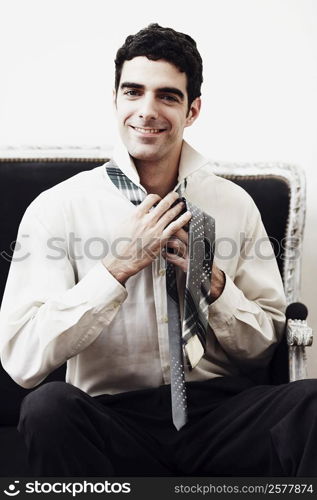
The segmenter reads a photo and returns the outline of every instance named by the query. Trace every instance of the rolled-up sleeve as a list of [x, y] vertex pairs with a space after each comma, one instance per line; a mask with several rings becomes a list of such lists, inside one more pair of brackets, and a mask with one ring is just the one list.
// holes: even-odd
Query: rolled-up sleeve
[[281, 278], [273, 250], [262, 223], [260, 215], [254, 206], [250, 214], [246, 242], [240, 249], [240, 255], [234, 276], [225, 275], [226, 280], [223, 292], [209, 307], [209, 323], [220, 344], [229, 357], [243, 363], [263, 365], [271, 358], [272, 350], [282, 336], [285, 323], [285, 297]]
[[53, 370], [83, 350], [96, 339], [106, 325], [111, 323], [127, 296], [127, 291], [108, 271], [101, 262], [94, 262], [80, 281], [77, 280], [75, 270], [68, 256], [66, 238], [59, 236], [54, 239], [56, 254], [53, 258], [48, 251], [52, 236], [30, 207], [22, 219], [8, 277], [0, 314], [0, 350], [3, 367], [17, 383], [27, 388], [37, 385]]

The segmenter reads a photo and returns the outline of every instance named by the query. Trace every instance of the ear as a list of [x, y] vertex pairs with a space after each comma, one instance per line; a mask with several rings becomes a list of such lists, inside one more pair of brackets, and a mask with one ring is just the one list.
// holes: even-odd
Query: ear
[[113, 96], [112, 94], [113, 100], [113, 106], [116, 110], [117, 106], [117, 94], [115, 89], [113, 89]]
[[191, 126], [198, 117], [200, 113], [201, 105], [201, 99], [200, 97], [196, 97], [198, 98], [194, 99], [190, 106], [190, 108], [188, 114], [186, 118], [185, 127], [187, 127]]

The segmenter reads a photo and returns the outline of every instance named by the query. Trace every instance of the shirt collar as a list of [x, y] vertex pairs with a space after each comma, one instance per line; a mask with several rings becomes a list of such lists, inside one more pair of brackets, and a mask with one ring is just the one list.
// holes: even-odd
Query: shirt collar
[[[208, 163], [208, 160], [199, 153], [184, 140], [183, 142], [179, 166], [179, 172], [177, 185], [175, 186], [175, 190], [183, 180], [194, 172]], [[112, 158], [114, 161], [122, 171], [130, 180], [143, 189], [145, 189], [141, 186], [138, 172], [132, 159], [127, 150], [122, 142], [118, 140], [113, 151]]]

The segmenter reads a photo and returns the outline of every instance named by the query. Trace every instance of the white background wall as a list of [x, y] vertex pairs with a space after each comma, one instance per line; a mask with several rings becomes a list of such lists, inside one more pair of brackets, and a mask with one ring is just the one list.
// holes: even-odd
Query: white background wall
[[[317, 237], [317, 139], [317, 0], [162, 0], [158, 2], [121, 0], [117, 2], [104, 0], [0, 0], [0, 147], [27, 145], [111, 145], [115, 137], [115, 126], [112, 116], [111, 93], [113, 82], [115, 53], [127, 35], [135, 32], [153, 21], [191, 34], [196, 40], [204, 61], [203, 109], [200, 120], [185, 133], [188, 140], [210, 158], [221, 160], [254, 161], [282, 161], [296, 163], [305, 170], [308, 182], [308, 208], [303, 264], [302, 299], [309, 307], [309, 319], [317, 334], [317, 272], [316, 259]], [[317, 378], [317, 339], [309, 354], [309, 375]]]

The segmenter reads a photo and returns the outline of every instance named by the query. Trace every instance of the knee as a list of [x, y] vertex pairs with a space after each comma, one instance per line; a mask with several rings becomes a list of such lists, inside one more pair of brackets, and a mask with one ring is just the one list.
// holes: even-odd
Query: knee
[[301, 379], [303, 380], [298, 380], [290, 383], [298, 393], [306, 397], [310, 397], [309, 396], [313, 398], [317, 397], [317, 379]]
[[74, 400], [73, 394], [78, 390], [73, 386], [64, 382], [55, 381], [47, 383], [36, 389], [27, 395], [24, 399], [21, 407], [19, 424], [18, 428], [20, 432], [26, 427], [39, 431], [44, 430], [51, 429], [55, 422], [60, 422], [64, 419], [72, 409]]
[[314, 408], [317, 415], [317, 379], [305, 379], [301, 380], [295, 381], [288, 384], [294, 407], [294, 408], [298, 405], [303, 406], [304, 405], [306, 409]]

